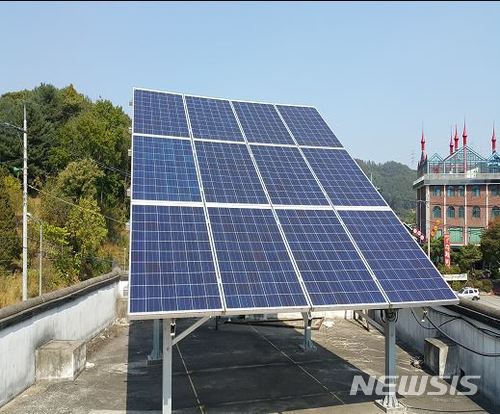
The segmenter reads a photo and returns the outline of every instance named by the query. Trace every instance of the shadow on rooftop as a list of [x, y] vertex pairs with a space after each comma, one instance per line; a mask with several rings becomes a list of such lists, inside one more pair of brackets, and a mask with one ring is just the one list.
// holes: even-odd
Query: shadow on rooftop
[[[355, 375], [362, 375], [366, 381], [369, 376], [348, 362], [316, 343], [317, 351], [304, 353], [300, 347], [303, 340], [302, 333], [292, 329], [218, 323], [220, 327], [216, 330], [213, 318], [174, 347], [173, 362], [173, 407], [175, 411], [185, 413], [205, 411], [220, 413], [236, 412], [263, 413], [336, 406], [343, 404], [358, 403], [375, 400], [375, 397], [361, 395], [349, 396], [352, 380]], [[130, 323], [128, 355], [127, 390], [127, 412], [138, 411], [161, 410], [162, 386], [162, 366], [158, 365], [144, 367], [147, 355], [152, 350], [152, 321], [135, 321]], [[178, 334], [194, 320], [177, 320]]]

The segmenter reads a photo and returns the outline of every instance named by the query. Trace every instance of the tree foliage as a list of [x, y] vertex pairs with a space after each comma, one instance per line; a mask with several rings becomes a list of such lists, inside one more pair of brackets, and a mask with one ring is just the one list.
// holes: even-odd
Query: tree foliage
[[[29, 170], [30, 170], [29, 179], [32, 184], [42, 184], [49, 175], [57, 170], [51, 161], [51, 153], [57, 146], [57, 133], [59, 128], [72, 118], [85, 111], [91, 107], [91, 102], [82, 95], [77, 93], [72, 85], [62, 89], [58, 89], [51, 85], [43, 84], [31, 90], [26, 90], [5, 94], [0, 97], [0, 122], [7, 122], [19, 126], [23, 126], [23, 105], [26, 105], [28, 124]], [[3, 128], [0, 132], [0, 161], [7, 161], [11, 166], [22, 167], [22, 155], [21, 136], [19, 132]]]
[[4, 182], [5, 178], [0, 171], [0, 246], [0, 267], [9, 268], [12, 264], [13, 260], [18, 259], [21, 252], [19, 236], [16, 229], [17, 226], [15, 214], [11, 201]]
[[[0, 97], [0, 121], [22, 126], [23, 120], [23, 105], [27, 108], [28, 128], [28, 183], [36, 189], [30, 188], [29, 210], [34, 216], [42, 219], [44, 234], [44, 256], [50, 260], [53, 278], [59, 281], [54, 285], [62, 285], [87, 278], [109, 269], [112, 259], [106, 251], [111, 243], [121, 243], [125, 236], [123, 223], [128, 215], [128, 205], [126, 194], [129, 164], [128, 150], [130, 146], [130, 120], [121, 107], [115, 106], [108, 100], [92, 101], [80, 93], [71, 85], [60, 89], [48, 84], [42, 84], [33, 89], [6, 93]], [[0, 179], [0, 233], [11, 233], [12, 249], [2, 242], [0, 253], [13, 260], [17, 258], [20, 252], [19, 227], [15, 214], [20, 214], [22, 209], [21, 175], [18, 170], [22, 167], [22, 137], [19, 131], [7, 128], [0, 128], [0, 165], [6, 167], [6, 173]], [[32, 222], [29, 228], [31, 258], [35, 257], [38, 237], [33, 237], [39, 226]], [[110, 217], [107, 221], [103, 215]]]
[[86, 158], [81, 160], [72, 162], [54, 178], [49, 180], [42, 193], [42, 214], [44, 219], [50, 223], [60, 226], [64, 226], [71, 210], [72, 203], [78, 203], [81, 198], [97, 199], [98, 189], [98, 181], [105, 175], [94, 162]]
[[68, 217], [67, 228], [69, 235], [69, 242], [74, 253], [74, 269], [80, 280], [93, 276], [92, 259], [97, 258], [100, 252], [100, 248], [107, 235], [106, 224], [104, 218], [100, 213], [100, 210], [96, 200], [88, 198], [82, 198], [77, 205], [73, 207]]
[[384, 163], [378, 163], [371, 161], [364, 161], [356, 159], [356, 162], [369, 178], [371, 177], [374, 185], [380, 192], [386, 201], [402, 220], [408, 223], [413, 223], [415, 220], [415, 193], [412, 187], [413, 182], [416, 178], [416, 171], [403, 164], [397, 162], [391, 161]]
[[440, 238], [433, 239], [431, 242], [431, 259], [436, 266], [440, 264], [444, 263], [444, 244], [443, 237], [438, 237]]
[[473, 270], [475, 265], [482, 260], [482, 253], [479, 247], [475, 245], [465, 245], [461, 246], [456, 255], [456, 261], [461, 271], [465, 273]]
[[500, 218], [489, 224], [489, 228], [484, 231], [481, 238], [481, 244], [480, 248], [484, 259], [488, 266], [492, 272], [493, 276], [497, 278], [500, 277]]

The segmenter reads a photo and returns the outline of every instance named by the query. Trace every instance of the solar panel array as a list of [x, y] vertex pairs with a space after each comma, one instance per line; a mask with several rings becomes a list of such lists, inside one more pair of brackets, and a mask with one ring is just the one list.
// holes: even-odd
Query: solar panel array
[[134, 89], [129, 313], [132, 318], [147, 318], [317, 310], [401, 307], [457, 303], [455, 295], [339, 141], [315, 108], [225, 100]]

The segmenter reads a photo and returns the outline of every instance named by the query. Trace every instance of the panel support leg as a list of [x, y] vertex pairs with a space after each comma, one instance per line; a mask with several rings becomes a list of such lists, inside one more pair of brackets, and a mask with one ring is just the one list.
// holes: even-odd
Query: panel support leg
[[311, 312], [304, 312], [302, 314], [304, 321], [304, 337], [303, 350], [306, 351], [312, 351], [316, 350], [316, 348], [312, 340], [312, 316]]
[[392, 309], [384, 310], [385, 318], [384, 330], [385, 338], [385, 387], [386, 393], [383, 399], [376, 402], [379, 407], [386, 412], [398, 412], [404, 409], [397, 399], [396, 388], [396, 325], [398, 310]]
[[162, 379], [162, 414], [172, 414], [172, 360], [173, 338], [175, 334], [175, 322], [170, 319], [165, 319], [163, 322], [163, 356]]
[[160, 343], [160, 319], [153, 319], [153, 347], [151, 353], [147, 356], [148, 364], [154, 364], [158, 363], [162, 358], [162, 353]]

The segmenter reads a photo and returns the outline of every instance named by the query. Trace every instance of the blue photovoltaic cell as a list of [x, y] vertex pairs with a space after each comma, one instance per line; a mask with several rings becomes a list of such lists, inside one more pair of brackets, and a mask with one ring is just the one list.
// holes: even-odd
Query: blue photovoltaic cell
[[133, 199], [180, 201], [201, 201], [200, 193], [190, 141], [177, 139], [145, 137], [133, 135], [133, 180], [132, 193]]
[[355, 241], [385, 291], [391, 302], [421, 302], [441, 300], [456, 300], [455, 295], [424, 253], [396, 217], [392, 211], [340, 211], [341, 218], [347, 226]]
[[249, 142], [269, 143], [280, 144], [294, 144], [294, 142], [280, 118], [273, 105], [233, 101], [233, 104], [246, 137]]
[[134, 92], [134, 132], [137, 133], [172, 136], [179, 137], [189, 137], [189, 133], [182, 96], [180, 95], [149, 91], [136, 89]]
[[362, 172], [356, 163], [345, 150], [341, 150], [312, 148], [303, 148], [302, 150], [311, 166], [325, 190], [334, 205], [345, 206], [385, 206], [386, 204], [381, 196]]
[[191, 96], [186, 96], [186, 100], [193, 136], [195, 138], [215, 139], [233, 141], [244, 141], [244, 140], [233, 112], [229, 101], [225, 100], [195, 97]]
[[277, 107], [291, 132], [299, 145], [323, 146], [336, 147], [341, 147], [342, 145], [315, 108], [309, 107], [286, 106], [278, 105]]
[[206, 199], [209, 202], [266, 204], [268, 202], [246, 145], [218, 143], [217, 142], [197, 141], [195, 142]]
[[321, 306], [349, 304], [383, 304], [387, 303], [349, 238], [347, 234], [333, 211], [317, 210], [278, 210], [278, 216], [312, 302], [316, 306]]
[[131, 263], [130, 284], [130, 313], [206, 310], [220, 310], [222, 307], [203, 208], [187, 207], [132, 205]]
[[252, 150], [267, 189], [274, 204], [299, 205], [327, 205], [328, 202], [297, 148], [288, 147], [258, 146], [252, 145]]
[[271, 210], [267, 209], [221, 208], [209, 208], [209, 213], [226, 300], [228, 309], [292, 307], [307, 306], [307, 301], [304, 295]]

